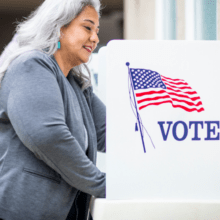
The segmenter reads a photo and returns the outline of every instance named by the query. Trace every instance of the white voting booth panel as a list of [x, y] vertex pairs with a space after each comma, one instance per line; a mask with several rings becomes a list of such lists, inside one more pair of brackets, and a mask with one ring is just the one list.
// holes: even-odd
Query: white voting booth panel
[[106, 68], [106, 58], [107, 48], [106, 46], [101, 48], [100, 49], [98, 53], [98, 68], [99, 78], [98, 89], [99, 93], [99, 97], [106, 106], [106, 73], [107, 69]]
[[[90, 71], [91, 75], [91, 81], [93, 88], [94, 93], [97, 95], [99, 95], [98, 86], [98, 64], [99, 60], [98, 55], [97, 53], [93, 53], [89, 60], [89, 63], [88, 61], [87, 65]], [[86, 70], [84, 70], [86, 75], [88, 75]]]
[[91, 212], [94, 220], [220, 220], [220, 204], [215, 202], [207, 202], [189, 201], [185, 202], [177, 201], [169, 201], [165, 202], [159, 201], [133, 200], [115, 200], [95, 199], [95, 202], [92, 203]]
[[[98, 96], [105, 105], [106, 105], [106, 53], [107, 49], [106, 47], [102, 47], [99, 51], [98, 56], [98, 63], [97, 67], [98, 71], [98, 83], [97, 90]], [[106, 172], [106, 154], [104, 153], [98, 152], [97, 155], [97, 166], [102, 172]]]
[[220, 219], [220, 173], [219, 169], [220, 165], [219, 119], [220, 105], [219, 97], [220, 92], [219, 79], [220, 64], [219, 60], [220, 54], [220, 41], [124, 41], [118, 40], [109, 42], [105, 50], [107, 76], [106, 80], [107, 92], [106, 96], [107, 114], [107, 135], [106, 162], [107, 178], [106, 199], [97, 199], [93, 202], [91, 207], [94, 220], [105, 219], [199, 219]]
[[[110, 41], [107, 48], [107, 130], [107, 199], [139, 199], [188, 200], [220, 200], [220, 142], [219, 138], [220, 102], [219, 98], [220, 90], [220, 64], [219, 60], [220, 54], [220, 42], [214, 41], [118, 41]], [[129, 87], [129, 78], [131, 74], [143, 85], [134, 92], [147, 96], [140, 96], [144, 102], [138, 104], [133, 98], [133, 92]], [[137, 118], [135, 108], [131, 109], [132, 103], [138, 107], [139, 121]], [[142, 122], [142, 129], [143, 137], [142, 139], [138, 121]], [[170, 98], [166, 98], [169, 94], [160, 92], [168, 91], [171, 86]], [[182, 79], [181, 83], [174, 84], [175, 79]], [[188, 93], [184, 94], [184, 87], [189, 87]], [[130, 74], [126, 62], [130, 63]], [[153, 105], [150, 97], [157, 104]], [[168, 103], [158, 104], [164, 100]], [[185, 98], [186, 94], [193, 99]], [[174, 101], [172, 105], [170, 102], [172, 97]], [[152, 96], [149, 92], [156, 91]], [[168, 89], [163, 89], [164, 83]], [[178, 94], [171, 95], [171, 91]], [[145, 88], [144, 84], [151, 86]], [[149, 76], [151, 82], [147, 81]], [[135, 130], [138, 124], [138, 131]], [[149, 105], [141, 109], [144, 105]], [[144, 152], [144, 143], [146, 152]]]

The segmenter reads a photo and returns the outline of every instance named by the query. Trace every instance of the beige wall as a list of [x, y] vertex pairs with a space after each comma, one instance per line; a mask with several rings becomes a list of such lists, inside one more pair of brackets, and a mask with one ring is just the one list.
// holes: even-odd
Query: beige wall
[[177, 8], [176, 7], [177, 13], [177, 21], [176, 19], [177, 25], [177, 40], [185, 40], [185, 0], [176, 0]]
[[127, 39], [154, 39], [155, 37], [155, 0], [124, 0], [124, 38]]
[[[163, 31], [163, 12], [161, 9], [160, 1], [154, 0], [124, 0], [124, 38], [127, 39], [158, 39], [162, 40], [160, 32]], [[177, 30], [176, 28], [177, 34], [177, 40], [185, 40], [185, 0], [176, 0], [177, 20], [176, 19]]]

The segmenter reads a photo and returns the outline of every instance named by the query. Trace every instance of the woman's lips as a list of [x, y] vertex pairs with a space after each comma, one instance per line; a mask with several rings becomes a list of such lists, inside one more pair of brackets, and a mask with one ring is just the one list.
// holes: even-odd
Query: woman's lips
[[83, 46], [84, 50], [85, 48], [90, 54], [92, 51], [92, 47], [90, 46]]

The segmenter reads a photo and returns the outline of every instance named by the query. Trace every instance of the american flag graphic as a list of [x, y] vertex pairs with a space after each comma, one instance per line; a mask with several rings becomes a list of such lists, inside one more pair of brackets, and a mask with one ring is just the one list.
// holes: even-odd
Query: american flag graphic
[[174, 108], [180, 108], [188, 112], [196, 111], [199, 112], [204, 111], [204, 109], [201, 100], [196, 91], [195, 91], [182, 79], [172, 79], [161, 75], [155, 71], [144, 69], [136, 69], [130, 68], [130, 72], [132, 80], [137, 103], [139, 110], [151, 105], [158, 105], [166, 103], [171, 103]]

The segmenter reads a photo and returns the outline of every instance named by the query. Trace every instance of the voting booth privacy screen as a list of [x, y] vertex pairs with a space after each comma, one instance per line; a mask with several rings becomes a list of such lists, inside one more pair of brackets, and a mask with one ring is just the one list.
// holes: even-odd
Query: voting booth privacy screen
[[105, 49], [106, 59], [106, 85], [107, 91], [106, 95], [107, 115], [107, 140], [106, 148], [107, 188], [106, 195], [107, 199], [121, 200], [132, 199], [167, 200], [220, 200], [220, 102], [219, 98], [220, 92], [220, 43], [216, 41], [129, 41], [115, 40], [109, 42]]

